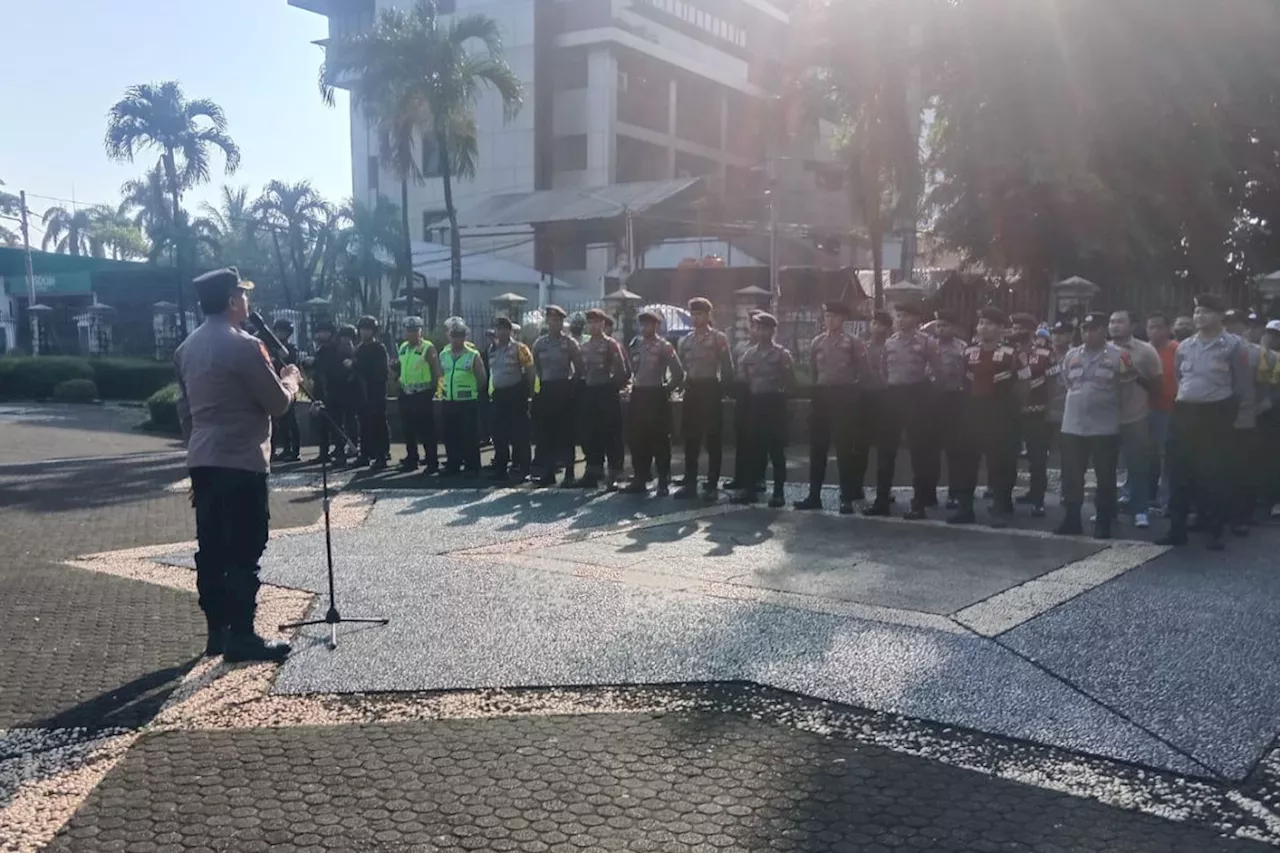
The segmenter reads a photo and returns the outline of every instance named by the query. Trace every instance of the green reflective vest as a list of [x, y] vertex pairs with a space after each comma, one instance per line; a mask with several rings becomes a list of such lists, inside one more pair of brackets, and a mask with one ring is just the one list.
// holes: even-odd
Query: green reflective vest
[[415, 350], [407, 341], [400, 344], [398, 351], [400, 370], [399, 380], [402, 389], [407, 393], [415, 393], [431, 390], [431, 374], [429, 357], [434, 347], [433, 342], [423, 339]]
[[478, 397], [478, 385], [474, 370], [474, 363], [479, 354], [475, 349], [469, 348], [456, 357], [451, 348], [445, 350], [441, 356], [443, 375], [441, 398], [446, 401], [475, 401]]

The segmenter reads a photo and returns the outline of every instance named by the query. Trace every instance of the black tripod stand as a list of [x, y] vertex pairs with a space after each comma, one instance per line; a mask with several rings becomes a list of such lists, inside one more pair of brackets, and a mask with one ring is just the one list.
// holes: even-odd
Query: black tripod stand
[[[329, 469], [327, 452], [321, 454], [322, 493], [329, 606], [323, 619], [302, 621], [280, 625], [280, 631], [323, 624], [329, 626], [328, 648], [333, 651], [337, 646], [337, 625], [342, 624], [389, 624], [390, 619], [377, 617], [350, 618], [341, 616], [336, 606], [335, 578], [331, 536], [331, 501], [328, 477]], [[351, 445], [349, 438], [316, 395], [311, 384], [303, 382], [303, 388], [313, 400], [312, 411], [318, 411], [344, 447]], [[252, 313], [249, 317], [250, 323], [258, 330], [261, 337], [278, 352], [287, 355], [288, 351], [258, 314]]]
[[[337, 625], [342, 624], [374, 624], [385, 625], [389, 624], [389, 618], [373, 617], [342, 617], [336, 606], [335, 582], [331, 535], [330, 497], [328, 481], [328, 462], [327, 453], [321, 453], [322, 493], [329, 605], [324, 618], [279, 625], [280, 631], [323, 624], [329, 626], [328, 648], [333, 651], [337, 646]], [[313, 402], [313, 412], [318, 406], [322, 416], [344, 446], [350, 444], [349, 440], [321, 402]]]

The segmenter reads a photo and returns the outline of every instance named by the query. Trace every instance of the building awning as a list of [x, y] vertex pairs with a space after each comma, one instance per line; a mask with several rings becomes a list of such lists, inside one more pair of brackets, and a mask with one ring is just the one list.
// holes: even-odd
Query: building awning
[[627, 213], [638, 214], [686, 193], [702, 183], [700, 177], [627, 183], [584, 188], [569, 188], [498, 194], [480, 200], [471, 206], [458, 211], [458, 229], [590, 221], [616, 219]]

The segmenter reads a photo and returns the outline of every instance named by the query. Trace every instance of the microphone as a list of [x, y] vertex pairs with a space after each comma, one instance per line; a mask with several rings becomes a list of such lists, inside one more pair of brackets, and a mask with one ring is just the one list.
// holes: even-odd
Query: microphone
[[247, 320], [267, 346], [272, 349], [276, 359], [282, 363], [286, 363], [290, 355], [288, 350], [266, 323], [263, 317], [257, 311], [252, 311], [247, 315]]

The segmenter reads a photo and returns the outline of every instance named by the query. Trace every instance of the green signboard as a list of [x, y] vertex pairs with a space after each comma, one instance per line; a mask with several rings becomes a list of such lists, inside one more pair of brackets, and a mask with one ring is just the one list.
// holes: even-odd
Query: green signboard
[[[71, 272], [41, 273], [37, 271], [33, 277], [37, 299], [43, 296], [59, 296], [88, 295], [92, 292], [90, 274], [86, 272]], [[27, 296], [29, 292], [28, 284], [25, 274], [0, 276], [4, 293], [14, 296]]]

